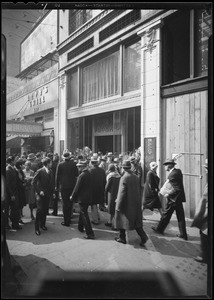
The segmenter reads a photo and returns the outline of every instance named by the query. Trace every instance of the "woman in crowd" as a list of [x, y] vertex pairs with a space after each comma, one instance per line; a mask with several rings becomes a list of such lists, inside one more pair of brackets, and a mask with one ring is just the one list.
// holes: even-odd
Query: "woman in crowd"
[[158, 209], [161, 215], [162, 215], [162, 207], [160, 199], [158, 194], [159, 190], [159, 185], [160, 179], [157, 174], [156, 171], [158, 166], [156, 162], [151, 162], [150, 165], [150, 169], [147, 174], [146, 178], [145, 187], [144, 185], [143, 199], [142, 204], [143, 202], [143, 212], [145, 209], [149, 209], [152, 211], [156, 208]]
[[35, 192], [34, 189], [32, 185], [32, 180], [34, 176], [34, 172], [35, 171], [31, 170], [31, 163], [30, 161], [26, 161], [25, 164], [25, 168], [23, 171], [25, 175], [26, 181], [25, 192], [26, 198], [26, 202], [28, 203], [31, 215], [31, 219], [34, 220], [35, 220], [35, 218], [33, 214], [33, 209], [35, 208], [36, 204]]
[[121, 177], [119, 173], [118, 173], [114, 164], [110, 164], [108, 168], [108, 174], [106, 180], [107, 180], [105, 188], [105, 196], [107, 200], [108, 206], [108, 212], [110, 216], [109, 219], [109, 221], [105, 223], [105, 226], [113, 227], [111, 228], [114, 229], [113, 225], [113, 221], [115, 213], [115, 199], [117, 198], [117, 194], [119, 185], [119, 182]]

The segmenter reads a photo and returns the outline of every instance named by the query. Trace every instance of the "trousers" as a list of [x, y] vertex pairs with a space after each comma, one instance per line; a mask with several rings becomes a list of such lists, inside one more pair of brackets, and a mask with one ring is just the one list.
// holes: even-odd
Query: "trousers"
[[62, 189], [61, 192], [63, 208], [63, 212], [64, 222], [66, 225], [70, 225], [71, 221], [71, 217], [73, 212], [73, 203], [74, 202], [70, 201], [70, 197], [73, 191], [73, 189]]
[[45, 226], [46, 222], [46, 217], [48, 213], [49, 207], [49, 203], [51, 196], [49, 195], [45, 195], [43, 196], [39, 196], [37, 199], [37, 208], [36, 212], [35, 227], [35, 231], [39, 230], [39, 227]]
[[187, 235], [186, 228], [186, 224], [184, 211], [182, 202], [178, 202], [178, 203], [170, 201], [169, 200], [166, 204], [165, 210], [163, 211], [162, 216], [158, 224], [157, 229], [159, 231], [163, 233], [170, 221], [172, 215], [174, 211], [176, 212], [176, 216], [177, 218], [180, 235], [185, 236]]
[[79, 203], [80, 211], [78, 224], [78, 228], [81, 229], [85, 229], [87, 236], [94, 235], [94, 233], [91, 224], [88, 214], [88, 210], [89, 204], [81, 203]]

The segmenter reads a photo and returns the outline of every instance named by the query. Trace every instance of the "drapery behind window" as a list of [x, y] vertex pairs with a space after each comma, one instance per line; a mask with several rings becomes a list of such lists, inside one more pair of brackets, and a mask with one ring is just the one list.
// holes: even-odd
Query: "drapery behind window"
[[83, 103], [86, 103], [97, 100], [116, 95], [119, 93], [119, 53], [115, 52], [109, 56], [89, 66], [83, 68]]

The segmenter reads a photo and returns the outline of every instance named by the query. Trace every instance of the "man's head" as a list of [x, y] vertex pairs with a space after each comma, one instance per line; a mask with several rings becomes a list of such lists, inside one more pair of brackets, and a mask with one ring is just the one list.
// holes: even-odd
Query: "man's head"
[[122, 168], [126, 171], [130, 170], [131, 168], [131, 164], [129, 160], [124, 160], [122, 164]]
[[80, 173], [81, 171], [82, 173], [82, 169], [83, 170], [87, 167], [88, 163], [87, 160], [79, 160], [79, 161], [76, 166], [77, 166], [77, 167]]
[[15, 157], [13, 156], [9, 156], [6, 161], [8, 165], [9, 164], [11, 165], [14, 166], [15, 162]]
[[49, 169], [50, 169], [52, 165], [52, 160], [48, 157], [46, 157], [42, 159], [42, 162], [43, 166], [44, 166]]
[[165, 170], [168, 171], [169, 171], [174, 168], [174, 167], [176, 163], [175, 163], [174, 159], [168, 159], [162, 164], [165, 166]]

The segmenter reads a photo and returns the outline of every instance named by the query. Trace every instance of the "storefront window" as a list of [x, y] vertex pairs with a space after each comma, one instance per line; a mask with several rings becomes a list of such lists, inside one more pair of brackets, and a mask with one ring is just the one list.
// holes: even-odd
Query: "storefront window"
[[83, 103], [87, 103], [93, 101], [94, 101], [116, 95], [119, 93], [119, 56], [118, 51], [106, 57], [84, 68], [83, 69]]
[[67, 101], [68, 108], [73, 107], [78, 105], [78, 75], [77, 71], [75, 72], [73, 72], [68, 75], [68, 80], [69, 82], [68, 87], [69, 85], [68, 92], [68, 103]]
[[126, 47], [125, 49], [124, 70], [124, 79], [125, 83], [124, 92], [128, 92], [140, 89], [141, 83], [141, 41], [139, 41], [135, 43]]
[[199, 10], [201, 11], [196, 11], [195, 24], [195, 49], [196, 53], [195, 60], [196, 58], [195, 65], [195, 74], [196, 76], [200, 76], [207, 75], [208, 73], [208, 40], [212, 33], [212, 29], [211, 24], [212, 20], [211, 11], [205, 10]]

